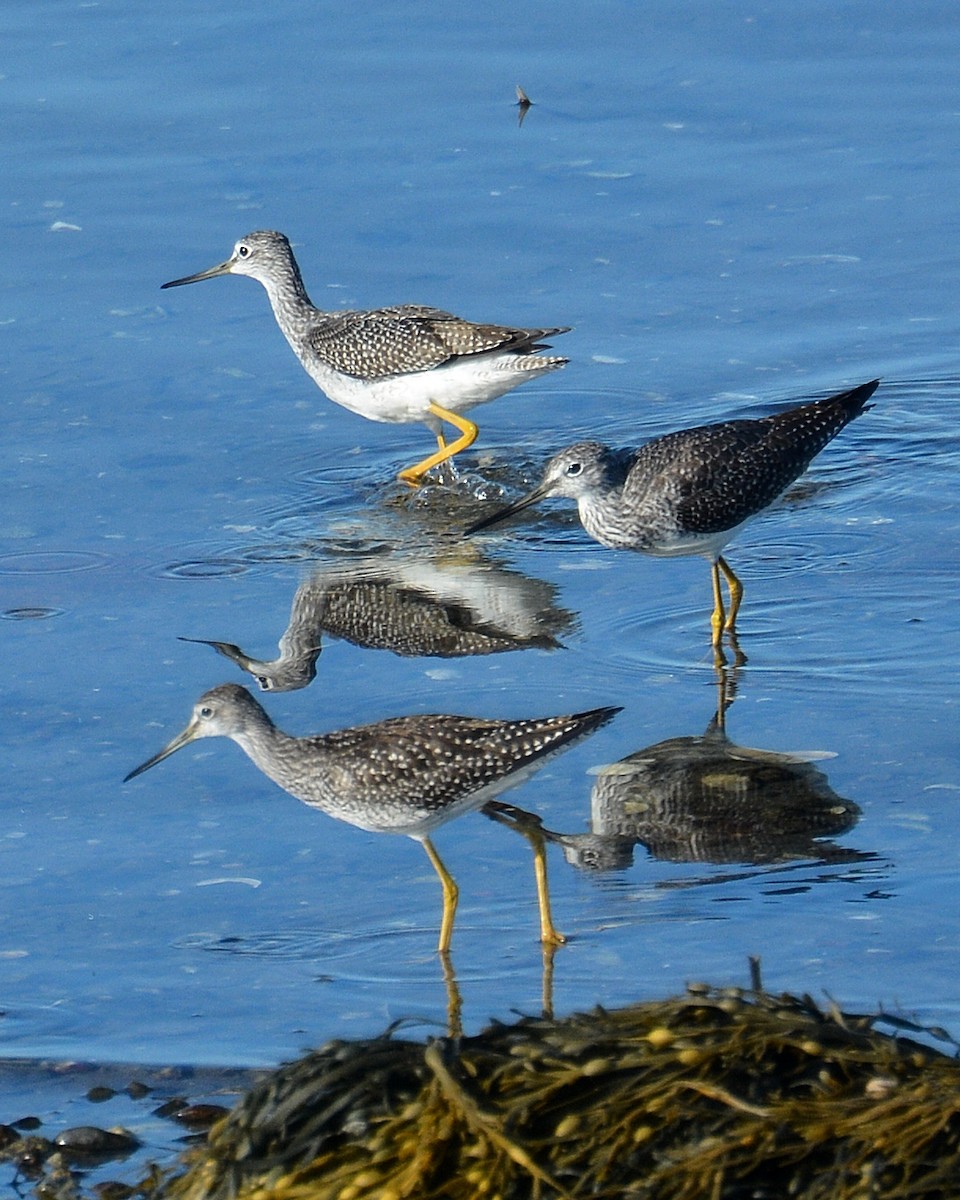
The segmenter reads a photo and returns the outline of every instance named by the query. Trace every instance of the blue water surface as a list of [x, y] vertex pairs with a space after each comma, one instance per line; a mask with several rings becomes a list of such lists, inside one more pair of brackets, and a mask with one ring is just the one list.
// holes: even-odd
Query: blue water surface
[[[768, 987], [830, 994], [850, 1009], [888, 1007], [960, 1032], [957, 743], [958, 587], [960, 112], [955, 85], [960, 33], [951, 4], [536, 3], [524, 5], [201, 3], [185, 5], [8, 2], [0, 63], [3, 264], [0, 287], [5, 468], [0, 475], [0, 620], [5, 799], [0, 844], [0, 1055], [152, 1063], [271, 1064], [333, 1036], [372, 1035], [400, 1016], [442, 1030], [449, 998], [436, 952], [438, 882], [418, 845], [342, 826], [286, 797], [226, 741], [199, 742], [127, 786], [122, 777], [181, 729], [199, 693], [221, 681], [253, 682], [213, 650], [177, 638], [221, 639], [271, 659], [299, 585], [318, 571], [370, 562], [443, 574], [454, 587], [526, 604], [525, 578], [561, 646], [466, 658], [415, 658], [326, 638], [311, 687], [261, 697], [280, 726], [301, 734], [417, 711], [522, 716], [622, 704], [620, 717], [509, 796], [563, 835], [587, 832], [597, 769], [664, 740], [702, 735], [717, 708], [707, 563], [618, 554], [593, 544], [561, 504], [465, 543], [455, 535], [488, 503], [528, 487], [554, 449], [585, 435], [623, 445], [699, 422], [759, 414], [882, 376], [874, 408], [839, 436], [797, 489], [728, 548], [747, 589], [727, 732], [739, 747], [811, 752], [836, 795], [858, 806], [855, 825], [788, 861], [679, 861], [636, 845], [629, 866], [585, 871], [549, 847], [555, 919], [570, 939], [553, 962], [556, 1012], [667, 994], [694, 978], [745, 983], [748, 955], [760, 956]], [[237, 236], [260, 227], [290, 235], [314, 302], [329, 309], [419, 300], [480, 320], [574, 327], [554, 344], [571, 365], [475, 412], [481, 431], [456, 484], [408, 495], [393, 476], [432, 448], [425, 428], [371, 424], [328, 403], [295, 362], [254, 282], [227, 278], [162, 293], [159, 284], [226, 259]], [[453, 960], [468, 1029], [543, 1005], [543, 968], [527, 843], [475, 813], [438, 832], [435, 842], [462, 889]], [[521, 126], [513, 94], [518, 82], [535, 102]]]

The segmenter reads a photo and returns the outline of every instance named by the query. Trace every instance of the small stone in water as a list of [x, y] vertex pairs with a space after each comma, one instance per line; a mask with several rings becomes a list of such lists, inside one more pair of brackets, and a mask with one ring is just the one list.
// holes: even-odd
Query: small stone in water
[[62, 1131], [55, 1139], [55, 1145], [68, 1154], [111, 1157], [121, 1156], [132, 1152], [139, 1144], [138, 1139], [126, 1130], [120, 1129], [106, 1130], [92, 1126], [78, 1126]]
[[174, 1117], [177, 1111], [187, 1106], [188, 1102], [185, 1096], [179, 1096], [170, 1099], [153, 1110], [153, 1115], [160, 1117]]
[[98, 1182], [93, 1188], [93, 1194], [100, 1200], [127, 1200], [135, 1194], [135, 1190], [132, 1186], [113, 1181]]
[[191, 1127], [206, 1128], [228, 1114], [229, 1109], [220, 1105], [208, 1103], [200, 1103], [185, 1106], [171, 1114], [174, 1120]]

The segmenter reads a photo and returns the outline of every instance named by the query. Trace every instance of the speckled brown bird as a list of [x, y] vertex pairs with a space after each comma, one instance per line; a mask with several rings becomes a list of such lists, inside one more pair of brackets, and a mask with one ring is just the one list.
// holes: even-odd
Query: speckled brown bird
[[[828, 398], [794, 407], [768, 417], [728, 421], [696, 427], [659, 437], [634, 450], [614, 450], [597, 442], [581, 442], [563, 449], [547, 463], [541, 483], [524, 498], [475, 523], [466, 531], [468, 535], [495, 524], [550, 495], [576, 499], [582, 527], [596, 540], [609, 548], [624, 548], [658, 556], [704, 555], [711, 561], [714, 601], [711, 621], [714, 647], [719, 646], [723, 629], [733, 633], [743, 593], [743, 586], [720, 552], [750, 519], [764, 510], [803, 473], [816, 455], [852, 420], [870, 407], [867, 402], [880, 383], [878, 379]], [[730, 593], [729, 613], [725, 616], [719, 574], [722, 570]]]
[[[471, 408], [501, 396], [526, 381], [567, 365], [567, 358], [541, 355], [545, 339], [568, 331], [569, 327], [521, 328], [472, 322], [431, 306], [407, 304], [370, 310], [326, 312], [316, 308], [309, 299], [289, 239], [278, 231], [255, 231], [238, 240], [230, 258], [214, 267], [161, 285], [168, 289], [226, 274], [248, 275], [260, 282], [267, 292], [277, 323], [305, 370], [331, 401], [372, 420], [400, 424], [424, 422], [438, 439], [438, 451], [398, 474], [401, 481], [417, 486], [425, 473], [470, 446], [477, 437], [477, 426], [462, 415]], [[442, 430], [444, 422], [454, 426], [459, 436], [448, 445]]]
[[[410, 715], [321, 735], [294, 737], [279, 730], [252, 694], [237, 684], [223, 684], [205, 693], [195, 704], [189, 725], [160, 751], [128, 774], [125, 783], [194, 740], [222, 735], [236, 742], [264, 774], [293, 796], [335, 818], [368, 831], [403, 834], [421, 842], [442, 883], [444, 907], [438, 950], [448, 952], [459, 889], [432, 846], [430, 832], [461, 814], [475, 810], [529, 776], [553, 755], [604, 725], [621, 709], [606, 707], [571, 715], [517, 720], [488, 719], [442, 714]], [[541, 891], [541, 932], [545, 941], [562, 941], [549, 920], [549, 907]]]

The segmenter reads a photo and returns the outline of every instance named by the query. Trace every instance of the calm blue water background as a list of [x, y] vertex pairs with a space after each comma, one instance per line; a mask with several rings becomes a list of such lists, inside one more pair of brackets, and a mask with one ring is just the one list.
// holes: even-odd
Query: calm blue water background
[[[659, 3], [388, 5], [29, 3], [5, 5], [0, 70], [2, 180], [0, 570], [4, 808], [0, 839], [0, 1054], [149, 1062], [270, 1064], [330, 1037], [372, 1034], [402, 1015], [442, 1028], [447, 1000], [434, 948], [440, 901], [435, 876], [415, 843], [364, 834], [311, 812], [275, 788], [228, 742], [201, 742], [126, 787], [120, 779], [183, 726], [198, 693], [241, 672], [183, 636], [224, 639], [271, 658], [299, 582], [320, 562], [432, 545], [483, 580], [488, 561], [556, 588], [556, 604], [578, 615], [559, 649], [455, 660], [412, 659], [327, 641], [311, 688], [265, 698], [270, 715], [291, 732], [314, 732], [418, 710], [518, 716], [620, 703], [623, 715], [509, 797], [566, 833], [588, 829], [593, 768], [665, 739], [702, 733], [715, 708], [706, 563], [615, 554], [593, 544], [559, 506], [463, 547], [448, 535], [476, 514], [469, 490], [481, 478], [514, 495], [552, 451], [585, 433], [622, 444], [702, 421], [755, 413], [882, 375], [875, 406], [818, 459], [802, 491], [751, 527], [728, 551], [747, 588], [730, 737], [746, 747], [830, 752], [821, 769], [863, 815], [837, 843], [860, 857], [779, 867], [657, 861], [638, 846], [632, 867], [596, 876], [550, 853], [556, 923], [572, 937], [554, 963], [557, 1012], [666, 994], [693, 978], [743, 983], [748, 954], [761, 955], [767, 986], [829, 993], [852, 1009], [883, 1004], [960, 1032], [957, 742], [960, 192], [959, 29], [954, 5]], [[240, 234], [264, 226], [289, 233], [314, 302], [329, 308], [423, 301], [478, 319], [575, 326], [558, 344], [571, 366], [476, 412], [481, 431], [455, 495], [404, 496], [392, 477], [431, 448], [425, 429], [370, 424], [327, 403], [292, 358], [255, 283], [229, 278], [161, 294], [159, 284], [223, 260]], [[473, 814], [436, 836], [462, 893], [453, 955], [468, 1029], [541, 1005], [541, 967], [528, 850], [523, 840]], [[536, 102], [521, 128], [512, 99], [518, 81]]]

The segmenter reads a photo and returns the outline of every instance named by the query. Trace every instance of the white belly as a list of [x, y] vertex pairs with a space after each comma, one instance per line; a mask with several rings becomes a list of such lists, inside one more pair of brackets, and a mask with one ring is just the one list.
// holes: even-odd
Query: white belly
[[714, 561], [725, 546], [736, 537], [747, 521], [726, 530], [700, 534], [677, 528], [677, 522], [669, 512], [663, 513], [655, 509], [652, 513], [623, 513], [616, 507], [613, 513], [585, 497], [578, 501], [580, 519], [587, 532], [601, 544], [613, 549], [627, 549], [659, 557], [704, 556]]
[[652, 556], [666, 557], [702, 555], [714, 561], [722, 550], [736, 535], [743, 526], [737, 526], [732, 529], [718, 533], [698, 535], [689, 534], [677, 535], [654, 546], [642, 549]]
[[[353, 412], [375, 421], [395, 423], [433, 422], [428, 410], [431, 403], [456, 412], [462, 412], [503, 395], [526, 380], [544, 372], [528, 367], [518, 369], [514, 364], [517, 357], [491, 354], [460, 358], [429, 370], [373, 379], [364, 379], [339, 373], [315, 359], [305, 366], [308, 373], [330, 400]], [[545, 359], [543, 371], [551, 369], [550, 360]]]

